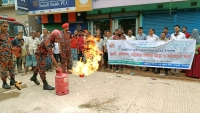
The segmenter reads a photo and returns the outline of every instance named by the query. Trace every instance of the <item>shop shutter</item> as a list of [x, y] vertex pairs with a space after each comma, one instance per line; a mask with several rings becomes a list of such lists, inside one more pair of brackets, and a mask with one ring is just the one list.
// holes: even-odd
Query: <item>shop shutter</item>
[[200, 11], [187, 11], [183, 12], [177, 12], [177, 24], [181, 26], [182, 28], [182, 26], [186, 26], [188, 29], [187, 31], [190, 33], [192, 33], [193, 28], [194, 29], [198, 29], [200, 32]]
[[160, 36], [160, 35], [163, 31], [164, 26], [165, 27], [168, 27], [169, 31], [170, 34], [174, 32], [174, 30], [175, 18], [174, 20], [175, 15], [173, 14], [143, 14], [143, 24], [144, 32], [147, 36], [148, 35], [148, 31], [150, 28], [154, 28], [155, 30], [155, 34], [159, 36]]

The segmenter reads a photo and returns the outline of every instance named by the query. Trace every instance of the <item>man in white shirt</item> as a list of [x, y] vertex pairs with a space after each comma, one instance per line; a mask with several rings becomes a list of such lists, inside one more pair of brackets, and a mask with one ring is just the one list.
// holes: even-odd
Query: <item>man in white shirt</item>
[[[155, 30], [152, 28], [149, 29], [149, 35], [146, 37], [146, 41], [149, 43], [156, 43], [159, 39], [159, 37], [153, 33], [155, 33]], [[152, 72], [155, 73], [155, 68], [152, 68]], [[149, 66], [148, 68], [147, 66], [145, 71], [149, 71]]]
[[149, 29], [149, 34], [146, 38], [146, 41], [152, 43], [153, 43], [159, 40], [159, 37], [153, 33], [155, 33], [155, 30], [152, 28]]
[[180, 26], [179, 25], [175, 25], [174, 27], [175, 33], [172, 34], [170, 39], [174, 40], [173, 39], [175, 40], [178, 39], [186, 39], [186, 37], [184, 33], [180, 32]]
[[[136, 38], [137, 37], [133, 36], [133, 34], [132, 30], [128, 30], [128, 35], [126, 36], [126, 40], [136, 40]], [[136, 68], [133, 66], [132, 69], [133, 70]]]
[[40, 43], [40, 42], [39, 38], [35, 37], [37, 36], [37, 32], [35, 31], [33, 31], [32, 34], [32, 36], [27, 38], [26, 48], [27, 50], [27, 55], [31, 56], [33, 58], [31, 59], [33, 63], [32, 68], [33, 66], [32, 70], [36, 65], [36, 62], [35, 55], [34, 55], [38, 46]]
[[[95, 41], [96, 46], [100, 51], [101, 52], [103, 53], [103, 47], [104, 43], [103, 39], [100, 39], [102, 38], [98, 35], [96, 36], [94, 41]], [[101, 55], [101, 60], [99, 62], [99, 69], [100, 69], [102, 62], [102, 55], [104, 55], [100, 53]]]
[[[184, 33], [180, 32], [180, 26], [179, 25], [175, 25], [174, 28], [175, 33], [172, 34], [170, 39], [173, 40], [182, 39], [186, 39], [186, 37]], [[178, 69], [171, 69], [171, 74], [169, 75], [173, 76], [175, 73], [178, 78], [179, 76], [179, 74], [180, 70]]]
[[126, 35], [126, 40], [136, 40], [135, 36], [133, 36], [133, 34], [132, 30], [129, 30], [128, 33], [127, 37]]
[[[111, 31], [106, 31], [106, 37], [104, 39], [104, 56], [103, 54], [104, 60], [104, 64], [105, 66], [104, 68], [105, 70], [108, 66], [108, 55], [107, 44], [108, 40], [111, 40], [111, 35], [112, 37]], [[110, 69], [112, 69], [112, 65], [110, 65]]]
[[61, 59], [61, 56], [60, 55], [58, 43], [54, 43], [54, 49], [53, 47], [54, 56], [55, 60], [56, 58], [56, 60], [58, 64], [58, 59], [62, 60]]

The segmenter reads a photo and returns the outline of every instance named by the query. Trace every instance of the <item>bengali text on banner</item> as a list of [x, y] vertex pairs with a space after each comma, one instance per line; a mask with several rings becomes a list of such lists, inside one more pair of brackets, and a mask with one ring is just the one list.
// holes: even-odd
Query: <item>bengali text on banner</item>
[[146, 40], [134, 40], [130, 41], [114, 40], [109, 40], [107, 44], [109, 61], [109, 64], [124, 65], [140, 66], [145, 67], [154, 67], [167, 68], [186, 69], [190, 69], [192, 64], [195, 52], [196, 44], [196, 40], [190, 39], [186, 39], [184, 40], [171, 40], [166, 42], [162, 41], [158, 41], [154, 43], [147, 42]]

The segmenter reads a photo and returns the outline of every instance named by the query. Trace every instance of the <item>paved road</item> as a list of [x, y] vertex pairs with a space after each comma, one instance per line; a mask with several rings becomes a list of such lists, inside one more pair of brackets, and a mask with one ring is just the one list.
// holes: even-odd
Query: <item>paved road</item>
[[[42, 85], [37, 86], [33, 83], [28, 80], [32, 76], [30, 71], [26, 76], [16, 75], [17, 79], [23, 81], [23, 88], [20, 92], [13, 87], [11, 90], [0, 89], [0, 113], [200, 113], [200, 85], [198, 81], [193, 81], [173, 79], [152, 77], [150, 72], [145, 76], [130, 75], [124, 74], [118, 74], [103, 72], [94, 72], [91, 76], [82, 78], [74, 75], [69, 75], [70, 83], [69, 81], [70, 87], [69, 86], [70, 94], [63, 96], [57, 96], [54, 91], [46, 91], [42, 90]], [[54, 85], [55, 70], [54, 72], [48, 72], [47, 77], [49, 84]]]

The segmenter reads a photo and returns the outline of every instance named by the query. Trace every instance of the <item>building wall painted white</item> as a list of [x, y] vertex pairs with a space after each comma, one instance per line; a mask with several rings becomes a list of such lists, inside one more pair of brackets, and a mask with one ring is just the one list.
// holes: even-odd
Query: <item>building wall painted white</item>
[[16, 12], [15, 7], [1, 7], [0, 10], [0, 15], [6, 16], [14, 18], [19, 22], [23, 22], [28, 21], [28, 15], [17, 15]]
[[149, 4], [158, 3], [171, 2], [186, 1], [188, 0], [93, 0], [93, 9], [106, 8], [112, 7], [125, 6], [138, 5]]

